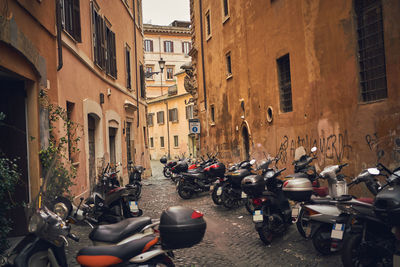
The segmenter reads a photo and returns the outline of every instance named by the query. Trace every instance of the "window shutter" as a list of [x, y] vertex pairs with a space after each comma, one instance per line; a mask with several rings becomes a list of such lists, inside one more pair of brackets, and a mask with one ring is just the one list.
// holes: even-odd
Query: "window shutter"
[[167, 41], [164, 41], [164, 52], [167, 52], [166, 47], [166, 45]]
[[98, 63], [97, 48], [98, 50], [97, 39], [97, 30], [96, 19], [97, 15], [94, 8], [93, 3], [94, 2], [91, 2], [92, 20], [93, 30], [93, 34], [92, 38], [94, 54], [94, 63]]
[[116, 57], [116, 50], [115, 37], [115, 33], [111, 31], [110, 30], [111, 35], [112, 49], [112, 74], [114, 78], [117, 78], [117, 74]]
[[174, 50], [174, 44], [172, 40], [171, 42], [171, 51], [173, 54]]
[[73, 0], [73, 37], [74, 37], [76, 41], [81, 42], [81, 34], [80, 15], [80, 1], [78, 0]]
[[185, 43], [186, 42], [182, 42], [182, 53], [186, 52], [184, 51]]
[[100, 36], [101, 48], [100, 53], [101, 63], [100, 65], [104, 70], [106, 66], [106, 45], [105, 26], [105, 22], [99, 15], [100, 33], [101, 38]]
[[150, 40], [150, 52], [153, 52], [153, 42], [154, 41]]

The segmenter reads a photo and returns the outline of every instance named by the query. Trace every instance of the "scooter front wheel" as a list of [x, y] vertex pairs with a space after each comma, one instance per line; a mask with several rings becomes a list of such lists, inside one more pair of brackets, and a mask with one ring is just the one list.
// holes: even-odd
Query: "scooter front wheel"
[[163, 175], [167, 178], [171, 178], [171, 172], [169, 168], [164, 168], [163, 173]]
[[217, 205], [221, 205], [222, 203], [221, 195], [218, 195], [218, 189], [221, 188], [222, 185], [220, 184], [216, 184], [214, 187], [214, 188], [211, 195], [213, 202]]

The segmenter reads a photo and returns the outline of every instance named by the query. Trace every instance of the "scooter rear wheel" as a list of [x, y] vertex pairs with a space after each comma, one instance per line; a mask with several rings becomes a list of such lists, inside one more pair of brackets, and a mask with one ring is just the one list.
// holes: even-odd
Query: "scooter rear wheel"
[[309, 212], [302, 208], [299, 213], [296, 225], [298, 231], [302, 237], [307, 238], [306, 229], [309, 223]]
[[316, 250], [323, 255], [329, 255], [334, 253], [332, 252], [331, 251], [331, 235], [332, 225], [330, 224], [322, 224], [316, 231], [313, 235], [312, 238], [313, 245]]
[[181, 186], [180, 184], [178, 188], [178, 193], [181, 198], [184, 199], [189, 199], [193, 196], [194, 192], [195, 191], [191, 191], [193, 190], [183, 188], [182, 184]]
[[273, 233], [272, 232], [269, 228], [268, 224], [267, 223], [263, 223], [263, 226], [261, 228], [257, 229], [257, 231], [262, 242], [266, 245], [270, 245], [272, 241], [273, 237]]
[[249, 213], [249, 214], [253, 215], [254, 214], [255, 208], [253, 204], [253, 202], [251, 198], [247, 197], [245, 200], [245, 205], [246, 209]]

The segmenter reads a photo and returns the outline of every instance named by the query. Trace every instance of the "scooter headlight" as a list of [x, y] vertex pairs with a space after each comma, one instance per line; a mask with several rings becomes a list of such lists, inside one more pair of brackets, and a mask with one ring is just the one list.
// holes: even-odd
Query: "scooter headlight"
[[65, 220], [67, 217], [69, 212], [67, 207], [64, 203], [60, 202], [59, 202], [54, 205], [54, 213], [55, 213], [63, 220]]
[[268, 171], [265, 175], [266, 178], [272, 178], [274, 176], [275, 172], [273, 171]]
[[28, 230], [30, 233], [34, 233], [38, 232], [42, 228], [45, 223], [45, 222], [41, 215], [36, 213], [31, 218], [29, 222], [28, 229]]

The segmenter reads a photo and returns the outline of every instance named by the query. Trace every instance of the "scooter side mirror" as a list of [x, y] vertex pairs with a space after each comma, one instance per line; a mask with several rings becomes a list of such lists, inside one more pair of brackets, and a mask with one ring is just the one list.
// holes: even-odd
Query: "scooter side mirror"
[[380, 173], [380, 171], [376, 168], [368, 168], [367, 170], [369, 174], [374, 175], [379, 175]]
[[317, 147], [312, 147], [311, 150], [312, 153], [315, 153], [317, 151]]

